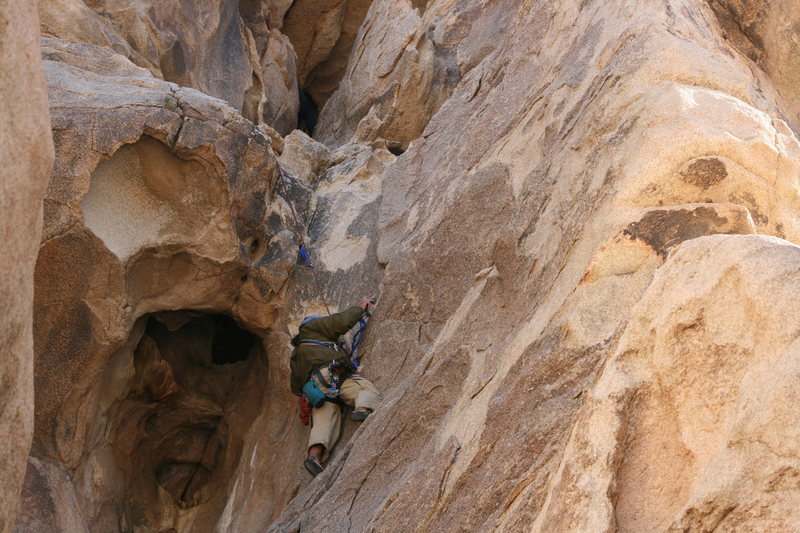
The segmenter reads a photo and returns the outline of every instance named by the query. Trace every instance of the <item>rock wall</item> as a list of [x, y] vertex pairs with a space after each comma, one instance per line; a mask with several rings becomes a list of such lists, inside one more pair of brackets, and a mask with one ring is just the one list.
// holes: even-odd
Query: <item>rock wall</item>
[[[766, 388], [782, 389], [785, 373], [763, 374], [772, 360], [791, 366], [796, 329], [772, 336], [761, 326], [766, 317], [789, 313], [797, 247], [784, 241], [752, 237], [696, 239], [707, 234], [767, 234], [798, 242], [797, 210], [798, 140], [776, 84], [726, 39], [716, 13], [702, 2], [497, 2], [469, 17], [482, 3], [431, 2], [422, 16], [463, 9], [457, 52], [460, 82], [385, 176], [378, 231], [378, 262], [385, 266], [379, 311], [371, 335], [370, 372], [386, 395], [384, 406], [354, 436], [326, 473], [299, 494], [271, 530], [534, 530], [538, 531], [793, 530], [799, 518], [790, 508], [800, 497], [795, 484], [794, 422]], [[352, 58], [347, 72], [377, 72], [364, 83], [346, 75], [338, 94], [374, 94], [391, 75], [367, 67], [368, 55], [386, 54], [376, 46]], [[374, 4], [361, 34], [382, 25], [413, 35], [397, 11], [420, 17], [405, 2]], [[376, 110], [378, 128], [388, 128], [397, 107], [365, 97]], [[420, 51], [412, 39], [392, 50]], [[478, 31], [494, 27], [504, 28], [483, 40]], [[748, 422], [750, 409], [759, 409], [758, 424]], [[359, 114], [334, 111], [360, 122]]]
[[209, 95], [225, 100], [247, 118], [256, 123], [264, 122], [285, 135], [296, 126], [298, 107], [295, 54], [287, 37], [275, 28], [283, 21], [277, 8], [259, 0], [211, 0], [199, 2], [129, 2], [122, 0], [40, 0], [43, 35], [60, 38], [71, 43], [87, 43], [109, 48], [149, 71], [156, 77], [187, 87], [195, 88]]
[[0, 531], [9, 531], [12, 527], [33, 430], [33, 349], [32, 326], [33, 273], [42, 225], [41, 202], [53, 158], [53, 153], [45, 83], [40, 61], [36, 11], [33, 5], [5, 0], [0, 3], [0, 114], [4, 126], [0, 130], [0, 237], [4, 245], [0, 266], [2, 273], [0, 277], [0, 473]]
[[[268, 267], [260, 265], [284, 223], [282, 210], [273, 204], [275, 165], [266, 136], [221, 101], [158, 79], [105, 47], [45, 39], [44, 53], [57, 157], [45, 200], [45, 229], [37, 263], [34, 305], [36, 408], [36, 428], [24, 503], [29, 511], [18, 524], [19, 530], [65, 529], [67, 518], [92, 530], [187, 527], [198, 512], [175, 516], [180, 509], [213, 508], [226, 499], [227, 470], [235, 467], [241, 447], [241, 436], [252, 421], [264, 391], [253, 382], [264, 378], [269, 361], [261, 342], [239, 328], [262, 332], [273, 324], [276, 293], [290, 272], [292, 259], [271, 256]], [[229, 359], [230, 346], [241, 347], [244, 357]], [[45, 493], [52, 496], [43, 504], [34, 502]], [[52, 497], [65, 492], [72, 497]]]
[[[794, 384], [798, 373], [797, 331], [791, 318], [798, 284], [800, 146], [793, 76], [799, 14], [789, 0], [749, 3], [701, 0], [528, 2], [467, 0], [290, 2], [120, 3], [42, 0], [39, 4], [57, 158], [44, 203], [44, 232], [36, 268], [34, 303], [35, 434], [16, 526], [17, 531], [299, 531], [303, 530], [774, 531], [800, 528]], [[367, 339], [364, 372], [385, 394], [382, 408], [359, 426], [348, 420], [326, 471], [312, 481], [301, 466], [307, 436], [288, 390], [290, 339], [301, 316], [325, 313], [311, 272], [296, 259], [296, 232], [303, 232], [331, 311], [378, 292], [381, 296]], [[294, 128], [297, 84], [325, 103], [314, 139]]]

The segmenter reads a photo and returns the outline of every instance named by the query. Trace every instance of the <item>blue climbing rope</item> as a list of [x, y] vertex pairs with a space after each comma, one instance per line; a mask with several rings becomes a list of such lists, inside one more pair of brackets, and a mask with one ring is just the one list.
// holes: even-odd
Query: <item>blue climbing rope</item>
[[353, 337], [350, 353], [351, 362], [356, 369], [360, 366], [360, 362], [357, 351], [360, 344], [363, 339], [364, 333], [367, 327], [368, 323], [366, 317], [359, 320], [358, 326], [360, 326]]
[[298, 242], [299, 256], [310, 270], [319, 296], [325, 307], [329, 316], [331, 313], [318, 278], [316, 270], [310, 259], [303, 237], [303, 229], [299, 222], [294, 206], [290, 199], [284, 177], [283, 171], [277, 160], [275, 162], [278, 172], [279, 178], [283, 191], [285, 199], [290, 208], [295, 225], [295, 231]]

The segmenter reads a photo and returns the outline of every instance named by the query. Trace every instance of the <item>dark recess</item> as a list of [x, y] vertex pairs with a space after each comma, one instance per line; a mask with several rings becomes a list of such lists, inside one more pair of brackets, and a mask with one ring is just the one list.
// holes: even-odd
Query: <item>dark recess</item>
[[241, 361], [246, 360], [257, 338], [254, 334], [240, 328], [234, 319], [226, 315], [212, 315], [215, 329], [211, 347], [212, 353], [212, 363], [218, 365], [234, 363]]

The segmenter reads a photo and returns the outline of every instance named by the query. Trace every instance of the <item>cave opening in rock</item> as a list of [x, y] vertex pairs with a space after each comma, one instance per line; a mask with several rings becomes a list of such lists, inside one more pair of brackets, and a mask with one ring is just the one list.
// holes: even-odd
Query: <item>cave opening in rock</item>
[[113, 448], [115, 479], [116, 495], [104, 494], [100, 498], [111, 498], [123, 511], [126, 524], [153, 530], [176, 519], [181, 513], [209, 506], [215, 508], [225, 501], [241, 455], [245, 433], [262, 407], [267, 373], [267, 359], [262, 338], [243, 328], [232, 316], [192, 310], [159, 312], [143, 317], [136, 324], [128, 351], [118, 356], [132, 362], [126, 391], [121, 391], [115, 404], [109, 410], [109, 443]]
[[214, 326], [214, 331], [211, 344], [212, 362], [217, 365], [234, 363], [246, 360], [250, 353], [253, 345], [258, 340], [256, 336], [249, 332], [240, 328], [236, 322], [230, 317], [226, 315], [213, 315], [212, 319]]

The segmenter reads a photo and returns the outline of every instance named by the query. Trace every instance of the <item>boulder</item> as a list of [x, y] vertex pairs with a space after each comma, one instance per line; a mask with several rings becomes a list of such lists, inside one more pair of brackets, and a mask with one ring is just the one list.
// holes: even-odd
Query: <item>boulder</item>
[[[351, 139], [365, 143], [380, 137], [397, 142], [403, 151], [412, 140], [420, 136], [431, 117], [448, 97], [471, 65], [466, 65], [475, 51], [470, 49], [475, 45], [468, 40], [474, 22], [481, 14], [481, 8], [470, 2], [438, 2], [426, 9], [421, 9], [406, 0], [398, 1], [380, 0], [372, 3], [355, 40], [344, 77], [322, 110], [315, 137], [332, 146], [344, 145]], [[493, 5], [483, 13], [482, 22], [488, 25], [484, 30], [486, 35], [502, 30], [512, 12]], [[478, 53], [484, 55], [494, 46], [491, 42], [483, 42], [483, 47]], [[322, 80], [327, 75], [321, 67], [315, 74]]]
[[300, 179], [310, 184], [314, 184], [319, 176], [330, 166], [332, 157], [331, 152], [326, 146], [313, 140], [300, 130], [295, 130], [285, 138], [280, 158], [280, 163], [283, 169], [291, 173]]
[[190, 87], [224, 100], [253, 122], [265, 122], [285, 135], [296, 125], [298, 103], [293, 51], [286, 37], [268, 27], [270, 9], [259, 2], [240, 2], [236, 0], [206, 0], [185, 5], [177, 1], [132, 3], [122, 0], [43, 0], [39, 4], [43, 33], [75, 44], [86, 43], [110, 48], [160, 78], [185, 87]]
[[711, 236], [684, 242], [661, 269], [634, 308], [618, 345], [586, 399], [534, 530], [659, 531], [787, 531], [799, 528], [800, 519], [796, 512], [798, 500], [796, 381], [800, 372], [800, 357], [794, 303], [800, 292], [800, 247], [776, 238], [756, 236]]
[[[77, 521], [90, 530], [164, 529], [216, 517], [228, 495], [226, 488], [241, 452], [241, 438], [259, 412], [269, 365], [264, 338], [282, 304], [282, 291], [293, 270], [292, 244], [282, 232], [288, 225], [288, 210], [274, 201], [275, 163], [267, 137], [223, 101], [156, 78], [106, 47], [45, 39], [44, 53], [57, 157], [45, 197], [44, 232], [35, 269], [34, 316], [36, 433], [17, 530], [32, 531], [47, 523], [67, 531]], [[60, 497], [66, 483], [74, 496]]]
[[0, 130], [0, 235], [5, 246], [0, 264], [3, 273], [0, 277], [0, 472], [0, 532], [11, 531], [33, 430], [33, 363], [34, 351], [32, 330], [33, 273], [42, 227], [42, 202], [53, 158], [53, 149], [45, 83], [40, 55], [37, 13], [30, 3], [3, 0], [0, 5], [0, 116], [4, 125]]

